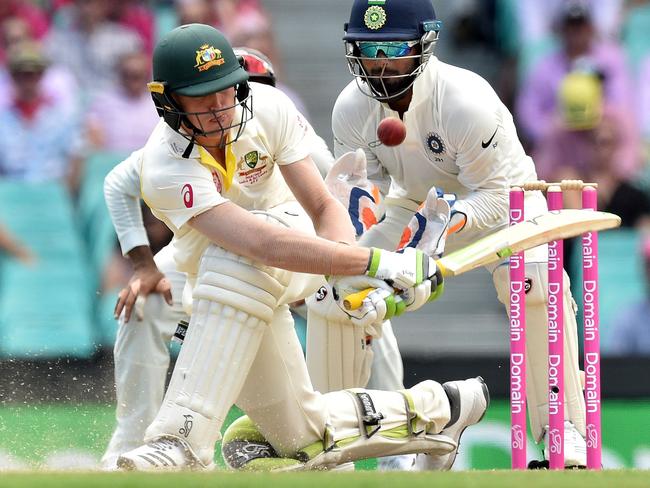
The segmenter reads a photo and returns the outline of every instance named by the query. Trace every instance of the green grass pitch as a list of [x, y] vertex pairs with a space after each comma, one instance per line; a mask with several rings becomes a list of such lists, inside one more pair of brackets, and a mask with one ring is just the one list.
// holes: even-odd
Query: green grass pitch
[[581, 488], [609, 488], [616, 486], [631, 488], [650, 486], [650, 472], [630, 470], [592, 471], [567, 471], [561, 472], [539, 471], [518, 472], [503, 470], [493, 471], [406, 473], [353, 472], [345, 473], [328, 473], [320, 472], [275, 474], [265, 473], [228, 473], [224, 472], [202, 473], [163, 473], [157, 474], [135, 473], [0, 473], [0, 485], [4, 488], [49, 488], [54, 487], [77, 488], [103, 488], [136, 487], [140, 488], [219, 487], [310, 488], [346, 488], [350, 487], [373, 488], [378, 486], [394, 488], [439, 488], [444, 487], [467, 488], [558, 488], [562, 487]]

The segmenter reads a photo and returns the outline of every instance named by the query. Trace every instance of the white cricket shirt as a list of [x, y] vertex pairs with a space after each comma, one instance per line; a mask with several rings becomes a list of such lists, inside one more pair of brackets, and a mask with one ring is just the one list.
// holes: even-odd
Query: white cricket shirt
[[[196, 274], [200, 257], [209, 243], [208, 239], [186, 224], [191, 218], [228, 200], [248, 210], [264, 210], [295, 199], [284, 180], [278, 166], [302, 160], [310, 154], [312, 129], [285, 94], [272, 87], [252, 82], [254, 117], [246, 125], [238, 140], [226, 147], [226, 169], [219, 165], [202, 147], [195, 145], [188, 159], [181, 157], [189, 142], [161, 120], [142, 149], [135, 152], [108, 175], [105, 184], [106, 198], [124, 253], [138, 245], [147, 244], [134, 194], [136, 184], [140, 194], [157, 218], [163, 221], [174, 233], [174, 255], [179, 271]], [[239, 118], [239, 107], [235, 119]]]
[[475, 73], [446, 64], [432, 56], [424, 71], [414, 82], [412, 102], [402, 118], [407, 128], [406, 139], [400, 146], [386, 147], [377, 140], [377, 127], [380, 121], [389, 116], [399, 117], [397, 113], [384, 104], [362, 94], [353, 80], [339, 96], [333, 110], [334, 153], [336, 157], [360, 147], [365, 150], [368, 162], [368, 175], [391, 197], [423, 202], [430, 188], [434, 186], [448, 193], [455, 193], [460, 199], [454, 207], [467, 214], [467, 223], [462, 232], [470, 229], [477, 232], [504, 224], [508, 217], [508, 195], [509, 185], [537, 179], [532, 159], [526, 155], [518, 138], [511, 114], [488, 83]]

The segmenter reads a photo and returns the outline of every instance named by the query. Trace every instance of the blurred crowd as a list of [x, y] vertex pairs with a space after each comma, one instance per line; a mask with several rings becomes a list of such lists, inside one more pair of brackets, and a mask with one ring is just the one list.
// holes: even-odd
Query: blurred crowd
[[[620, 214], [625, 226], [643, 232], [650, 227], [650, 7], [650, 0], [456, 0], [443, 21], [448, 51], [455, 57], [442, 60], [461, 65], [475, 57], [487, 76], [514, 114], [520, 136], [537, 164], [539, 177], [548, 181], [573, 178], [599, 183], [599, 208]], [[281, 81], [281, 61], [273, 36], [271, 20], [260, 0], [1, 0], [0, 5], [0, 180], [64, 183], [76, 205], [90, 156], [99, 152], [126, 155], [143, 144], [158, 119], [145, 84], [150, 80], [150, 54], [159, 35], [179, 24], [195, 22], [208, 23], [222, 30], [234, 45], [255, 48], [269, 57]], [[116, 249], [108, 261], [102, 287], [116, 290], [128, 279], [129, 271]], [[0, 248], [26, 262], [34, 261], [28, 249], [0, 228]], [[153, 240], [162, 244], [171, 237], [156, 219], [146, 220]], [[645, 349], [637, 353], [650, 354], [650, 326], [645, 324]], [[650, 244], [646, 243], [636, 252], [650, 261]], [[297, 96], [281, 84], [302, 111], [307, 110]], [[568, 195], [567, 206], [580, 205]], [[4, 217], [0, 208], [0, 227]]]

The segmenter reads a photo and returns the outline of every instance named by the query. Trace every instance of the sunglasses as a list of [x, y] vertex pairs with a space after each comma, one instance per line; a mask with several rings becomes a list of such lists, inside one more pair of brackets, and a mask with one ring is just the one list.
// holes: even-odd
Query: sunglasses
[[389, 58], [401, 57], [407, 55], [413, 46], [417, 45], [421, 41], [417, 40], [411, 41], [361, 41], [357, 42], [357, 46], [362, 57], [373, 58], [377, 58], [380, 52], [384, 53], [385, 56]]

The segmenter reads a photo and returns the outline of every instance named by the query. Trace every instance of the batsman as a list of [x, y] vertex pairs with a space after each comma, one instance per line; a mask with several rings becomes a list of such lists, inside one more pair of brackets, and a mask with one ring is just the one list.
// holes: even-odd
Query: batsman
[[[349, 461], [380, 455], [419, 453], [436, 456], [454, 452], [456, 444], [448, 432], [465, 429], [482, 418], [489, 404], [488, 389], [480, 377], [442, 384], [429, 380], [399, 391], [352, 389], [321, 394], [313, 389], [287, 304], [321, 290], [318, 300], [330, 310], [337, 309], [361, 330], [370, 329], [395, 313], [417, 309], [435, 295], [442, 278], [434, 259], [413, 248], [398, 253], [354, 245], [354, 232], [344, 207], [329, 194], [309, 154], [308, 124], [287, 97], [273, 87], [252, 83], [227, 41], [219, 31], [207, 25], [191, 24], [174, 29], [160, 40], [153, 53], [153, 80], [148, 86], [161, 119], [143, 148], [115, 168], [106, 181], [139, 181], [142, 197], [155, 215], [174, 232], [171, 248], [177, 271], [187, 274], [180, 302], [192, 318], [163, 402], [140, 447], [119, 454], [118, 468], [141, 470], [210, 469], [213, 465], [214, 447], [229, 409], [234, 402], [247, 413], [224, 434], [223, 448], [227, 463], [234, 468], [270, 467], [276, 469], [332, 468]], [[148, 246], [140, 244], [127, 251], [136, 273], [120, 296], [116, 309], [127, 321], [139, 296], [158, 292], [169, 299], [171, 284], [158, 269]], [[347, 312], [341, 302], [347, 293], [369, 287], [376, 288], [357, 311]], [[394, 287], [409, 299], [403, 300], [394, 294]], [[122, 197], [134, 200], [127, 190]]]
[[[362, 245], [388, 249], [418, 247], [437, 255], [457, 249], [508, 225], [508, 198], [510, 186], [537, 179], [534, 163], [523, 151], [512, 117], [489, 84], [475, 73], [441, 62], [433, 53], [442, 27], [430, 0], [354, 0], [349, 20], [344, 27], [345, 56], [354, 79], [340, 94], [333, 110], [334, 153], [338, 160], [327, 177], [328, 187], [347, 208]], [[547, 340], [547, 251], [545, 246], [526, 252], [527, 304], [527, 394], [532, 432], [538, 443], [548, 435]], [[314, 340], [308, 342], [308, 363], [315, 388], [325, 391], [365, 385], [370, 372], [351, 369], [349, 360], [334, 351], [343, 350], [331, 330], [344, 329], [345, 317], [324, 311], [315, 299], [310, 299], [310, 327]], [[565, 272], [564, 301], [564, 319], [565, 395], [565, 465], [585, 466], [585, 406], [579, 372], [576, 309]], [[374, 354], [369, 387], [390, 390], [402, 388], [402, 360], [389, 322], [385, 322], [371, 344]], [[399, 146], [389, 147], [376, 138], [379, 123], [387, 117], [401, 118], [406, 127], [406, 139]], [[488, 266], [500, 301], [506, 305], [509, 300], [508, 263]], [[525, 199], [525, 216], [535, 217], [548, 210], [541, 192], [530, 192]], [[416, 459], [418, 469], [448, 469], [456, 456], [448, 455], [439, 457], [426, 456]], [[316, 344], [328, 340], [328, 352], [324, 353]], [[340, 358], [339, 375], [332, 374]], [[454, 432], [456, 443], [463, 431]]]

